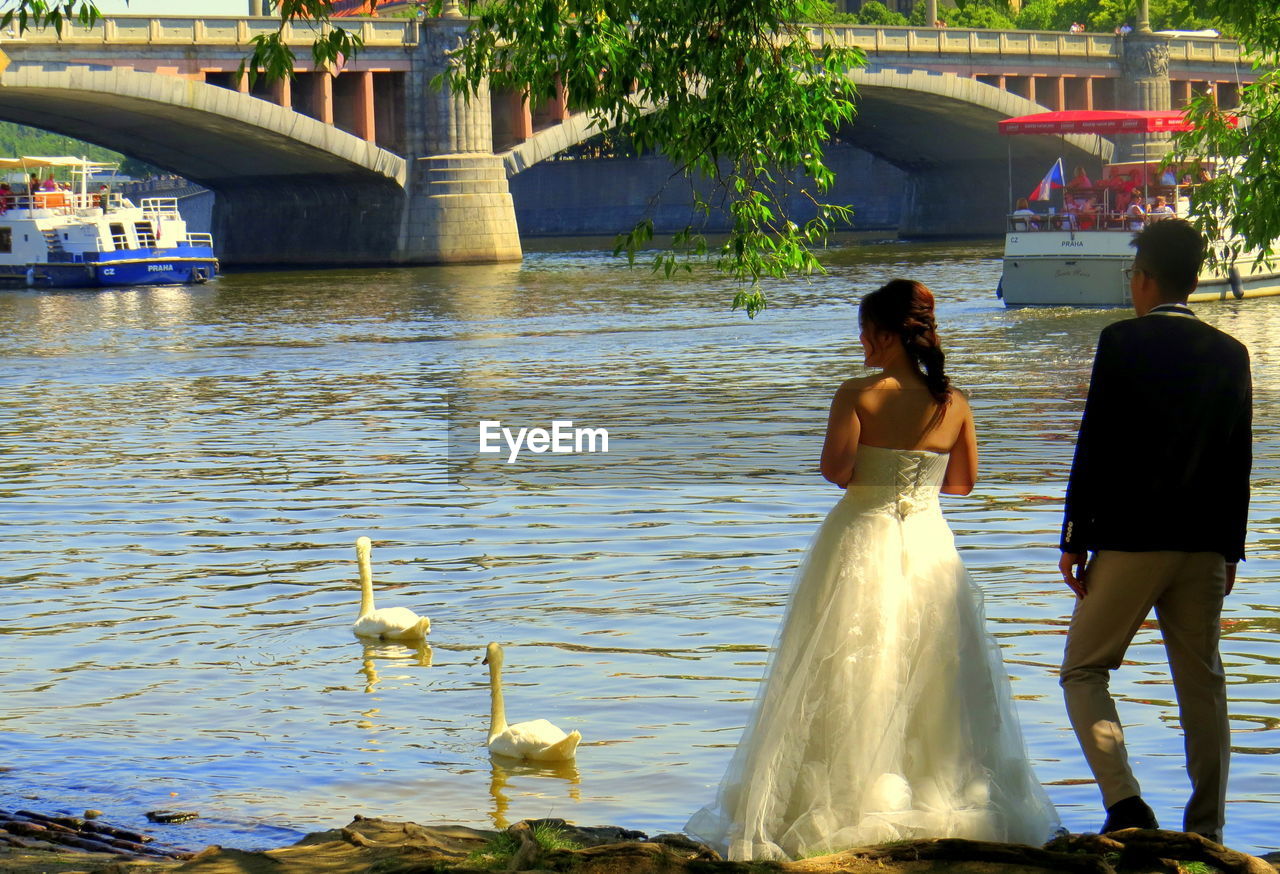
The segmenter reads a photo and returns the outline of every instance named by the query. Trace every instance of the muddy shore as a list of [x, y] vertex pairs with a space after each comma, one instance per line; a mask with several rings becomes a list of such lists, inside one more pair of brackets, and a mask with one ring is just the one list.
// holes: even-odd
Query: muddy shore
[[1130, 830], [1103, 836], [1089, 834], [1061, 837], [1042, 848], [955, 839], [917, 840], [859, 849], [790, 863], [738, 863], [724, 861], [711, 850], [680, 835], [649, 836], [615, 827], [579, 827], [561, 820], [523, 821], [502, 832], [445, 824], [428, 825], [359, 817], [343, 828], [311, 833], [293, 845], [259, 852], [210, 847], [187, 858], [158, 858], [146, 854], [171, 852], [148, 842], [140, 853], [86, 851], [0, 831], [0, 874], [157, 874], [164, 871], [185, 874], [401, 874], [428, 872], [471, 874], [487, 871], [571, 872], [575, 874], [765, 874], [770, 871], [803, 874], [920, 874], [943, 871], [964, 874], [1043, 874], [1048, 871], [1077, 874], [1132, 874], [1221, 871], [1227, 874], [1276, 874], [1280, 853], [1264, 859], [1237, 852], [1194, 835], [1161, 830]]

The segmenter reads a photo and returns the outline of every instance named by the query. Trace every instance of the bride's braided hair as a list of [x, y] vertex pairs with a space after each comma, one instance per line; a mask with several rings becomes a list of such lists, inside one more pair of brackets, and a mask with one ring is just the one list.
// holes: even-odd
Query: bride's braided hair
[[928, 390], [935, 400], [944, 405], [950, 401], [950, 380], [944, 369], [945, 356], [937, 336], [934, 314], [934, 295], [924, 284], [913, 280], [895, 279], [863, 298], [859, 308], [860, 323], [898, 334], [909, 357], [920, 371]]

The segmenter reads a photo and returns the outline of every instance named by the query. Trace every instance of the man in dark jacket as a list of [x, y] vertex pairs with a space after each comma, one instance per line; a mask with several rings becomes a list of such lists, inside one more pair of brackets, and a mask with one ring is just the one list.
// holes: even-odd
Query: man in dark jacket
[[1060, 675], [1069, 717], [1108, 808], [1103, 832], [1132, 827], [1158, 827], [1128, 764], [1121, 725], [1108, 689], [1109, 672], [1119, 666], [1136, 631], [1154, 606], [1172, 672], [1193, 792], [1184, 814], [1183, 830], [1221, 841], [1229, 754], [1225, 682], [1218, 647], [1221, 606], [1235, 581], [1236, 563], [1243, 557], [1251, 464], [1251, 384], [1248, 354], [1242, 343], [1199, 320], [1186, 305], [1205, 257], [1205, 239], [1186, 221], [1171, 219], [1146, 226], [1135, 238], [1136, 256], [1129, 273], [1136, 318], [1111, 324], [1101, 333], [1067, 491], [1060, 571], [1077, 596]]

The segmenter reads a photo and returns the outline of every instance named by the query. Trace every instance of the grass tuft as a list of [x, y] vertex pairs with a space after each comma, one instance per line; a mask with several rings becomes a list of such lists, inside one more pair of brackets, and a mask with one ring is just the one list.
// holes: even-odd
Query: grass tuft
[[532, 825], [532, 835], [535, 841], [544, 851], [563, 850], [576, 850], [582, 848], [582, 844], [572, 839], [566, 830], [557, 826], [544, 822], [537, 822]]
[[484, 846], [469, 853], [466, 859], [466, 864], [481, 868], [494, 870], [503, 868], [508, 864], [520, 845], [518, 839], [506, 832], [501, 832], [496, 835]]
[[[489, 870], [496, 870], [505, 868], [519, 849], [520, 841], [516, 836], [504, 831], [496, 835], [484, 846], [469, 853], [465, 860], [468, 865]], [[566, 830], [555, 825], [544, 822], [536, 822], [531, 825], [531, 834], [534, 840], [544, 852], [559, 850], [574, 850], [583, 848], [581, 844], [571, 838]]]

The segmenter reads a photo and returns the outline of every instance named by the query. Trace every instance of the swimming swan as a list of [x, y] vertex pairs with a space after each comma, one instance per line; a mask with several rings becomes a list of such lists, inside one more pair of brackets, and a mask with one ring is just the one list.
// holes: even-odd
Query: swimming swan
[[372, 587], [371, 555], [371, 540], [363, 536], [357, 539], [356, 546], [361, 588], [360, 614], [353, 625], [353, 631], [357, 636], [393, 640], [414, 640], [423, 638], [430, 632], [430, 620], [402, 607], [375, 609]]
[[487, 745], [490, 753], [511, 758], [539, 761], [565, 761], [574, 758], [581, 736], [577, 729], [567, 734], [544, 718], [510, 725], [506, 721], [501, 680], [501, 670], [503, 663], [503, 648], [494, 641], [487, 645], [487, 654], [483, 663], [489, 666], [491, 701], [491, 722]]

